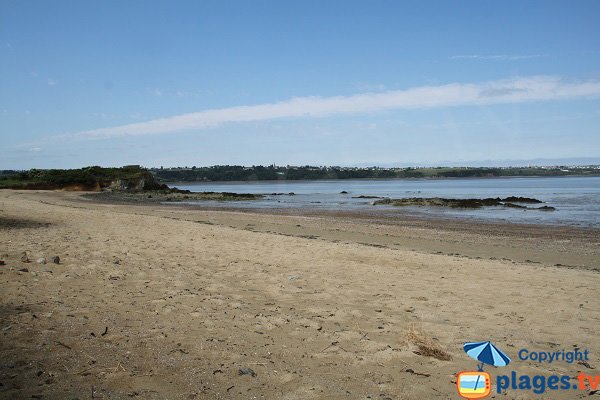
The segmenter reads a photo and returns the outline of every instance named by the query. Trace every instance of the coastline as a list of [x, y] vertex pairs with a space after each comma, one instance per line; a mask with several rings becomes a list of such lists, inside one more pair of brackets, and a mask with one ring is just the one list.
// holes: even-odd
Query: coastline
[[[548, 365], [515, 360], [518, 349], [549, 351], [576, 345], [596, 357], [600, 352], [596, 328], [600, 316], [597, 230], [519, 226], [405, 218], [392, 220], [364, 214], [324, 213], [300, 214], [213, 210], [158, 204], [118, 204], [94, 201], [75, 192], [4, 191], [0, 191], [0, 233], [6, 265], [0, 267], [3, 290], [0, 311], [1, 398], [41, 396], [48, 399], [72, 397], [136, 398], [263, 398], [316, 399], [373, 398], [444, 399], [456, 396], [455, 373], [476, 367], [461, 349], [465, 341], [490, 340], [513, 356], [516, 373], [569, 374], [586, 367], [566, 364]], [[450, 360], [424, 356], [414, 339], [415, 332], [449, 356]], [[60, 264], [36, 264], [36, 258], [60, 255]], [[552, 398], [571, 399], [573, 392], [558, 392]], [[33, 262], [23, 264], [19, 259], [25, 250]], [[534, 393], [521, 392], [520, 399], [538, 398]], [[239, 374], [249, 368], [256, 376]], [[502, 288], [491, 293], [492, 282]]]
[[[152, 207], [151, 215], [163, 215], [172, 211], [178, 214], [184, 221], [211, 217], [211, 221], [217, 221], [221, 224], [242, 229], [248, 229], [245, 224], [253, 224], [253, 230], [302, 237], [310, 236], [334, 242], [349, 241], [383, 247], [476, 258], [504, 259], [517, 262], [532, 262], [552, 266], [579, 267], [600, 270], [600, 251], [594, 251], [600, 241], [600, 229], [592, 227], [577, 227], [568, 225], [520, 223], [479, 219], [475, 217], [445, 217], [424, 213], [416, 214], [402, 210], [384, 210], [371, 207], [358, 210], [348, 210], [338, 211], [323, 209], [291, 208], [254, 208], [236, 207], [235, 201], [224, 202], [226, 206], [213, 207], [204, 205], [173, 202], [168, 205], [142, 199], [135, 203], [93, 196], [87, 197], [90, 201], [106, 204], [143, 207], [141, 212], [148, 213], [148, 207]], [[265, 217], [287, 218], [287, 223], [266, 223]], [[339, 230], [326, 229], [328, 224], [344, 224], [346, 235]], [[304, 222], [304, 226], [297, 227], [295, 222]], [[458, 243], [461, 251], [455, 250]], [[310, 226], [305, 223], [312, 220]]]
[[[263, 208], [312, 208], [336, 210], [349, 210], [358, 209], [370, 213], [370, 201], [365, 201], [360, 197], [379, 198], [377, 207], [395, 211], [389, 213], [421, 214], [424, 218], [430, 213], [435, 218], [466, 218], [474, 222], [503, 221], [514, 223], [600, 228], [600, 204], [597, 202], [599, 177], [569, 177], [569, 179], [551, 179], [544, 180], [536, 178], [505, 179], [501, 178], [489, 179], [420, 180], [416, 181], [394, 180], [374, 180], [279, 182], [228, 183], [224, 182], [199, 184], [173, 184], [178, 187], [194, 192], [209, 191], [221, 191], [263, 194], [265, 198], [261, 201], [237, 203], [234, 207]], [[487, 204], [488, 199], [514, 198], [514, 196], [531, 198], [543, 201], [539, 205], [517, 204]], [[452, 199], [473, 200], [472, 204], [454, 206], [448, 203]], [[202, 205], [217, 208], [230, 208], [230, 203], [202, 203]], [[423, 198], [421, 202], [410, 205], [404, 198]], [[296, 196], [274, 196], [293, 192]], [[474, 206], [480, 199], [482, 206]], [[423, 203], [432, 202], [429, 208]]]
[[205, 184], [209, 185], [218, 184], [245, 184], [258, 183], [281, 182], [291, 183], [308, 182], [323, 182], [364, 181], [417, 181], [421, 180], [425, 181], [434, 180], [489, 180], [506, 179], [557, 178], [571, 178], [576, 177], [580, 178], [591, 177], [600, 177], [600, 172], [593, 174], [552, 175], [517, 175], [495, 176], [467, 176], [463, 177], [443, 176], [419, 177], [396, 177], [374, 178], [343, 178], [333, 179], [329, 178], [317, 179], [300, 179], [246, 180], [222, 181], [180, 181], [160, 180], [160, 184], [165, 184], [170, 187], [176, 187], [177, 184], [184, 185], [200, 185]]

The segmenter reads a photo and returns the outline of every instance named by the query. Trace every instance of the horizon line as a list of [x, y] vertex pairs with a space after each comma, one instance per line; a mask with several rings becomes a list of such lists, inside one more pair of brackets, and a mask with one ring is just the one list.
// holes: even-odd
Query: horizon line
[[[219, 164], [195, 166], [147, 166], [140, 164], [128, 164], [117, 166], [88, 165], [77, 168], [53, 168], [5, 169], [0, 169], [0, 171], [13, 171], [18, 172], [34, 170], [73, 170], [98, 167], [99, 168], [118, 168], [137, 167], [148, 170], [175, 169], [191, 170], [196, 169], [223, 167], [231, 167], [254, 168], [260, 167], [267, 168], [348, 168], [362, 169], [377, 168], [383, 169], [430, 168], [434, 169], [439, 168], [527, 168], [574, 167], [600, 167], [600, 159], [589, 157], [595, 159], [595, 162], [589, 163], [557, 163], [537, 164], [531, 163], [527, 160], [505, 160], [506, 163], [515, 162], [515, 165], [506, 164], [508, 165], [492, 164], [486, 165], [452, 164], [452, 162], [441, 162], [440, 164], [410, 163], [402, 163], [405, 165], [396, 165], [372, 164], [361, 163], [364, 165], [322, 165], [312, 164], [294, 165], [290, 164], [282, 165], [275, 163], [265, 165], [261, 164], [246, 165], [244, 164]], [[474, 163], [480, 162], [483, 163], [486, 161], [470, 161]]]

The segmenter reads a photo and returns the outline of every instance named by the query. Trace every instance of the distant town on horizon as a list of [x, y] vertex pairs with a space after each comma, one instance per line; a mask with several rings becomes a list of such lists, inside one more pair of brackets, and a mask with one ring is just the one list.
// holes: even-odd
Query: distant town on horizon
[[106, 186], [118, 181], [135, 181], [141, 184], [159, 188], [162, 184], [171, 182], [210, 182], [330, 180], [367, 179], [427, 179], [466, 178], [525, 177], [582, 176], [600, 176], [600, 165], [574, 166], [485, 167], [398, 167], [394, 168], [374, 167], [304, 166], [277, 166], [273, 164], [268, 166], [221, 165], [206, 167], [191, 166], [167, 168], [145, 168], [139, 165], [129, 165], [117, 168], [106, 168], [98, 166], [91, 166], [78, 169], [31, 169], [27, 171], [7, 170], [0, 170], [0, 189], [58, 189], [75, 185], [82, 185], [88, 188], [94, 188]]

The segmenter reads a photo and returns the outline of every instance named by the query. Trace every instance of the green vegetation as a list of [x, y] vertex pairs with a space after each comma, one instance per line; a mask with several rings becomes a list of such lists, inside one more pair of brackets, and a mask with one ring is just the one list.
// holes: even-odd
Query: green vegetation
[[600, 175], [600, 170], [597, 166], [579, 167], [520, 167], [498, 168], [447, 167], [427, 168], [383, 168], [373, 167], [369, 168], [294, 166], [255, 166], [249, 167], [225, 165], [221, 166], [181, 168], [163, 168], [150, 170], [156, 177], [158, 181], [165, 182], [225, 181], [283, 180], [361, 179], [402, 178], [444, 178], [477, 177], [539, 176], [594, 175]]
[[115, 189], [130, 190], [159, 189], [165, 186], [157, 183], [154, 177], [149, 171], [138, 166], [127, 166], [120, 168], [104, 168], [95, 166], [78, 169], [50, 169], [46, 170], [34, 169], [27, 171], [1, 171], [0, 176], [0, 188], [23, 189], [62, 189], [85, 190], [99, 190], [110, 186]]
[[498, 168], [448, 167], [426, 168], [381, 168], [377, 167], [363, 168], [346, 167], [282, 166], [215, 166], [207, 167], [146, 169], [136, 165], [117, 168], [105, 168], [94, 166], [78, 169], [33, 169], [28, 171], [0, 170], [0, 188], [21, 189], [46, 189], [101, 190], [106, 188], [132, 191], [168, 189], [161, 182], [233, 181], [280, 180], [365, 179], [404, 178], [449, 178], [472, 177], [548, 176], [585, 175], [600, 175], [600, 166], [576, 167], [520, 167]]

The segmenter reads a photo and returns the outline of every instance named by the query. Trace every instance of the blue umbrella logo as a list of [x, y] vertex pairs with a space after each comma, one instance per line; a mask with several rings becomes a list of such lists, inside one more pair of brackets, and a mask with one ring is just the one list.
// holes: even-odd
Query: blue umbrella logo
[[505, 366], [510, 363], [511, 359], [499, 349], [489, 341], [483, 342], [470, 342], [464, 344], [464, 351], [471, 357], [481, 362], [481, 363], [478, 367], [479, 371], [483, 371], [484, 364], [495, 366]]

